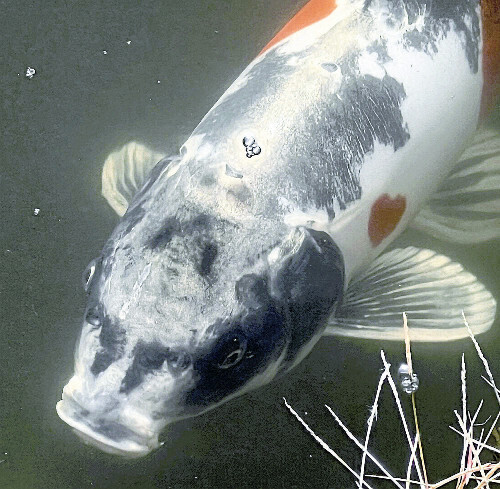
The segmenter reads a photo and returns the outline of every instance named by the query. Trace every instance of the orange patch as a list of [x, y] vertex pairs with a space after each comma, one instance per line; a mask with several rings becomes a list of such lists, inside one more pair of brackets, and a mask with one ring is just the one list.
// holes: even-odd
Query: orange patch
[[373, 246], [379, 245], [382, 241], [392, 233], [401, 219], [406, 208], [406, 198], [399, 194], [393, 199], [387, 194], [383, 194], [373, 203], [371, 210], [368, 227], [368, 233]]
[[262, 50], [258, 55], [262, 54], [280, 41], [288, 37], [292, 34], [326, 17], [335, 10], [336, 6], [335, 0], [310, 0], [278, 33]]
[[500, 82], [500, 3], [496, 0], [481, 0], [481, 4], [483, 31], [483, 90], [481, 104], [481, 121], [485, 118], [488, 113], [494, 106], [496, 98], [499, 94]]

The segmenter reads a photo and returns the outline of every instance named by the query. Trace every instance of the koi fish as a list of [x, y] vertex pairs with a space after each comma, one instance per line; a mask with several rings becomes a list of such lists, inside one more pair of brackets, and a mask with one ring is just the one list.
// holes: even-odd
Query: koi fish
[[490, 0], [310, 0], [258, 55], [205, 116], [175, 156], [165, 157], [135, 142], [110, 155], [103, 166], [103, 194], [121, 218], [103, 250], [83, 274], [88, 303], [75, 356], [75, 371], [56, 407], [58, 414], [82, 439], [110, 453], [139, 457], [160, 446], [159, 435], [170, 422], [202, 413], [285, 374], [298, 364], [324, 334], [397, 340], [403, 338], [401, 312], [407, 311], [413, 341], [451, 341], [468, 335], [462, 323], [462, 309], [476, 335], [489, 329], [494, 321], [497, 302], [476, 277], [452, 260], [431, 250], [410, 247], [383, 252], [410, 223], [439, 237], [463, 243], [476, 242], [500, 236], [499, 173], [500, 137], [496, 131], [477, 128], [494, 97], [500, 69], [499, 13]]

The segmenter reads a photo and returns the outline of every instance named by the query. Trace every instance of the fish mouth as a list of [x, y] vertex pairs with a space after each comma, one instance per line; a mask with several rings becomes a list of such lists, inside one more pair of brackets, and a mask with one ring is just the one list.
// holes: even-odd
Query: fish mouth
[[145, 456], [153, 450], [161, 445], [158, 441], [158, 434], [151, 432], [144, 434], [139, 433], [116, 421], [110, 420], [103, 418], [95, 422], [88, 416], [89, 413], [71, 397], [65, 395], [62, 400], [57, 403], [56, 408], [57, 413], [62, 420], [69, 425], [84, 443], [89, 444], [107, 453], [118, 455], [129, 458], [137, 458]]

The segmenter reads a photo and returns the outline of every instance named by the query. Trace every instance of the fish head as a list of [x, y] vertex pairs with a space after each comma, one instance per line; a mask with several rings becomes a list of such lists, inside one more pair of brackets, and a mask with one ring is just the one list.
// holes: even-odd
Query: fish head
[[151, 208], [149, 213], [137, 206], [130, 208], [104, 248], [102, 256], [90, 264], [84, 275], [84, 283], [89, 297], [81, 334], [75, 353], [75, 374], [64, 389], [62, 399], [57, 406], [58, 415], [71, 426], [81, 438], [105, 451], [131, 457], [144, 455], [159, 446], [158, 436], [168, 423], [202, 413], [228, 400], [267, 383], [296, 364], [306, 354], [321, 335], [327, 319], [342, 295], [344, 274], [342, 255], [328, 234], [304, 228], [285, 228], [275, 223], [236, 224], [182, 202], [170, 216], [160, 218]]

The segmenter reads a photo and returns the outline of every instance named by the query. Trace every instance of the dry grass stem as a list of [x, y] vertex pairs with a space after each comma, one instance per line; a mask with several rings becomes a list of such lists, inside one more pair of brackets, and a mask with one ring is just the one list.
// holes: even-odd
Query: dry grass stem
[[[285, 405], [289, 410], [295, 417], [303, 426], [306, 430], [320, 445], [324, 449], [338, 461], [358, 479], [359, 479], [359, 474], [346, 463], [334, 450], [330, 448], [328, 444], [325, 442], [317, 435], [314, 432], [293, 408], [290, 406], [285, 398], [283, 398]], [[368, 489], [373, 489], [368, 483], [364, 481], [363, 484]]]
[[499, 406], [500, 404], [500, 392], [496, 386], [489, 364], [482, 351], [469, 325], [465, 315], [464, 311], [462, 311], [462, 315], [466, 328], [479, 356], [483, 363], [485, 370], [488, 375], [491, 385], [493, 387]]
[[[285, 405], [306, 430], [325, 450], [345, 467], [357, 479], [357, 489], [375, 489], [366, 482], [366, 478], [390, 480], [398, 489], [408, 489], [416, 486], [422, 489], [438, 489], [456, 481], [456, 489], [462, 489], [472, 482], [476, 483], [476, 489], [489, 489], [491, 484], [500, 484], [500, 462], [482, 462], [481, 457], [485, 449], [495, 454], [500, 454], [500, 449], [486, 443], [494, 433], [500, 418], [500, 410], [488, 428], [491, 417], [481, 423], [477, 422], [483, 404], [482, 400], [473, 415], [468, 411], [467, 386], [467, 374], [465, 356], [462, 354], [461, 369], [461, 413], [454, 411], [460, 428], [449, 427], [464, 439], [458, 472], [435, 483], [428, 483], [422, 447], [422, 435], [418, 423], [415, 393], [411, 394], [413, 414], [416, 434], [412, 436], [395, 382], [390, 371], [391, 364], [387, 360], [382, 349], [380, 353], [384, 369], [379, 380], [370, 414], [367, 421], [367, 428], [363, 443], [353, 434], [331, 407], [324, 405], [336, 422], [349, 438], [361, 451], [361, 464], [359, 472], [347, 464], [324, 440], [320, 438], [285, 400]], [[406, 477], [395, 477], [389, 471], [368, 449], [371, 433], [378, 414], [378, 407], [384, 383], [389, 384], [410, 452], [409, 460], [406, 471]], [[462, 311], [465, 326], [484, 366], [488, 378], [482, 377], [493, 390], [500, 407], [500, 392], [495, 383], [489, 364], [472, 332], [465, 316]], [[405, 352], [410, 378], [413, 374], [410, 335], [406, 314], [403, 314], [403, 324], [405, 336]], [[366, 462], [369, 458], [383, 474], [365, 474]], [[411, 479], [413, 465], [416, 470], [418, 480]], [[417, 457], [417, 446], [420, 451]]]
[[369, 418], [367, 424], [367, 430], [365, 440], [362, 457], [361, 467], [358, 488], [362, 487], [363, 480], [366, 460], [366, 455], [368, 451], [368, 445], [371, 432], [374, 422], [377, 417], [378, 405], [381, 390], [384, 382], [389, 374], [388, 368], [385, 368], [379, 380], [374, 401]]
[[[422, 439], [419, 427], [416, 404], [415, 394], [413, 391], [411, 394], [412, 406], [414, 418], [415, 426], [418, 439], [418, 443], [420, 456], [424, 478], [425, 486], [428, 486], [428, 481], [421, 439]], [[407, 363], [409, 370], [410, 377], [413, 375], [413, 369], [411, 351], [410, 334], [408, 325], [406, 312], [403, 312], [403, 324], [405, 339], [405, 347]]]

